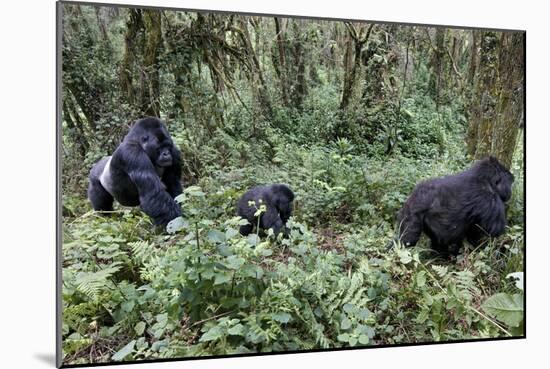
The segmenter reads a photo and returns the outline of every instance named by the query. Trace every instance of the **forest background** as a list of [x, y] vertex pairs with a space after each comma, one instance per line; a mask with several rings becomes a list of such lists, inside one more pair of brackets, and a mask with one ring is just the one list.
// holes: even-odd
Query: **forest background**
[[[64, 339], [65, 361], [71, 363], [386, 344], [522, 335], [522, 293], [507, 276], [523, 270], [524, 197], [523, 192], [523, 33], [262, 17], [237, 16], [65, 5], [63, 41], [63, 93]], [[497, 156], [517, 176], [508, 212], [510, 224], [507, 234], [482, 249], [468, 252], [452, 263], [439, 259], [425, 247], [387, 252], [384, 247], [392, 235], [395, 213], [419, 180], [463, 170], [475, 159], [489, 154]], [[175, 236], [153, 234], [146, 215], [122, 208], [120, 215], [107, 221], [91, 212], [85, 194], [87, 172], [94, 161], [116, 148], [132, 120], [145, 114], [163, 117], [184, 157], [185, 214], [189, 214], [187, 227]], [[285, 181], [297, 192], [294, 223], [301, 231], [288, 241], [244, 239], [235, 233], [234, 202], [249, 185]], [[494, 295], [510, 300], [516, 314], [511, 318], [482, 307]]]

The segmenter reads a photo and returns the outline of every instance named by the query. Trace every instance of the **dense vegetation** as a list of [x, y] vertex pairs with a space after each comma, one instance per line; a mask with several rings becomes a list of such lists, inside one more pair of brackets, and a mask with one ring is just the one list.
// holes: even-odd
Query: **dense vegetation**
[[[81, 363], [439, 341], [523, 335], [523, 274], [524, 264], [523, 121], [523, 34], [342, 22], [65, 5], [63, 19], [63, 347], [64, 363]], [[468, 249], [454, 260], [440, 258], [424, 240], [414, 248], [385, 248], [394, 235], [394, 216], [419, 180], [458, 172], [488, 153], [496, 155], [515, 175], [506, 234], [475, 250]], [[116, 148], [132, 121], [147, 114], [162, 117], [184, 157], [184, 194], [179, 198], [185, 217], [170, 234], [156, 229], [140, 210], [120, 207], [109, 217], [93, 212], [86, 198], [87, 174], [93, 163]], [[254, 184], [286, 182], [297, 194], [290, 238], [241, 236], [234, 206], [240, 195]]]

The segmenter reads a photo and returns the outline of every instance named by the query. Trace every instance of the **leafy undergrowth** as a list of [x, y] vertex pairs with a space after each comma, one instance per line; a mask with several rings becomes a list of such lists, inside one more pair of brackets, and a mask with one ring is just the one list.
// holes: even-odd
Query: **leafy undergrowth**
[[[463, 164], [444, 159], [423, 162], [402, 158], [379, 162], [350, 154], [344, 143], [330, 150], [287, 148], [278, 149], [271, 167], [226, 168], [187, 188], [181, 198], [185, 218], [173, 235], [155, 229], [140, 210], [119, 209], [108, 217], [90, 212], [64, 218], [63, 269], [63, 355], [66, 364], [278, 351], [499, 337], [523, 334], [523, 285], [506, 276], [523, 270], [523, 178], [518, 174], [509, 211], [510, 225], [505, 235], [475, 250], [467, 249], [455, 260], [441, 259], [429, 249], [424, 239], [416, 248], [385, 247], [392, 238], [393, 216], [416, 182], [423, 178], [457, 170]], [[292, 232], [288, 239], [252, 235], [243, 238], [238, 232], [241, 219], [234, 216], [234, 204], [254, 179], [257, 183], [274, 181], [287, 182], [298, 192], [294, 216], [289, 222]], [[64, 199], [68, 214], [76, 214], [89, 205], [72, 197]]]

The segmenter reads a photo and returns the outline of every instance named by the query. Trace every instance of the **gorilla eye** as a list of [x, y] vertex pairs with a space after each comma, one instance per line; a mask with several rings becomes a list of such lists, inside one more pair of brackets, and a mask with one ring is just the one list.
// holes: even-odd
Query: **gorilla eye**
[[144, 142], [144, 143], [148, 141], [149, 140], [149, 136], [145, 135], [147, 136], [143, 136], [142, 138], [142, 142]]

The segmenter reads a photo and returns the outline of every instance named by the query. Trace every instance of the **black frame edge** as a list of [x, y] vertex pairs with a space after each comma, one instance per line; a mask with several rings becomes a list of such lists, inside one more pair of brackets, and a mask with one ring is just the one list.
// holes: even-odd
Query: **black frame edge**
[[62, 366], [62, 268], [62, 203], [61, 180], [62, 167], [61, 164], [61, 129], [62, 119], [61, 115], [62, 93], [62, 27], [63, 3], [59, 1], [56, 4], [56, 78], [56, 131], [55, 143], [56, 153], [56, 184], [55, 188], [56, 194], [56, 273], [56, 346], [55, 361], [58, 368]]

